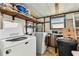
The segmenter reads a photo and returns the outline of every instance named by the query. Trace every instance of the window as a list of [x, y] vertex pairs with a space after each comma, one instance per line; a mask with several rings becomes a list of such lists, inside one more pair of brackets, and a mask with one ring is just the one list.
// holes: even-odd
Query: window
[[52, 18], [51, 21], [51, 29], [54, 28], [64, 28], [64, 17], [59, 17], [57, 18]]

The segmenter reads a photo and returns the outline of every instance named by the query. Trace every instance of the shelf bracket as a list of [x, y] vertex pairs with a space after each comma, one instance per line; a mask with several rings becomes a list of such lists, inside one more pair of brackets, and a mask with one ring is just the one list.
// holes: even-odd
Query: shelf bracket
[[15, 20], [15, 16], [12, 16], [12, 20]]

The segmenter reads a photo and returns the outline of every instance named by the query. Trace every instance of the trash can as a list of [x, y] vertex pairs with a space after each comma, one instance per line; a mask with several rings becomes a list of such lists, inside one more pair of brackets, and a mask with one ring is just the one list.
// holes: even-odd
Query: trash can
[[57, 43], [59, 54], [59, 56], [72, 56], [71, 50], [72, 51], [73, 50], [77, 50], [77, 44], [75, 40], [70, 39], [66, 40], [68, 39], [59, 39], [58, 38]]

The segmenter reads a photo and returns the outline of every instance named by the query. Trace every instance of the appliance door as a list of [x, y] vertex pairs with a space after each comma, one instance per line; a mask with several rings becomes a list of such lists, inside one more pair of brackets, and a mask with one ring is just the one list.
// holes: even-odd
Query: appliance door
[[45, 54], [44, 53], [46, 50], [47, 46], [47, 42], [48, 38], [47, 37], [47, 33], [43, 33], [42, 44], [42, 48], [41, 46], [42, 49], [41, 54]]
[[9, 48], [4, 49], [3, 54], [5, 56], [35, 56], [36, 54], [36, 45], [35, 47], [36, 44], [34, 39], [27, 41], [16, 45]]

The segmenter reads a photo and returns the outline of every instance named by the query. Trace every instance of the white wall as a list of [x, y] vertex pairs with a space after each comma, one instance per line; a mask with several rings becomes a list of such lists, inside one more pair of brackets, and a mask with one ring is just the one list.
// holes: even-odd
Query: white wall
[[[24, 25], [25, 27], [25, 20], [17, 18], [14, 19], [16, 20], [12, 20], [12, 16], [6, 15], [4, 13], [3, 18], [4, 21], [9, 21], [18, 23], [22, 24], [22, 28], [24, 31], [22, 32], [26, 33], [25, 29]], [[20, 29], [17, 28], [18, 32]], [[21, 26], [18, 27], [21, 28]]]
[[[3, 14], [2, 18], [3, 16], [2, 21], [8, 21], [12, 22], [17, 23], [19, 24], [17, 28], [9, 28], [11, 29], [8, 28], [4, 29], [0, 29], [0, 38], [6, 38], [12, 36], [21, 35], [25, 35], [23, 34], [26, 33], [24, 29], [26, 28], [24, 28], [25, 24], [25, 21], [18, 18], [14, 18], [16, 19], [13, 21], [11, 16], [10, 16]], [[1, 14], [0, 16], [1, 18]], [[15, 34], [16, 35], [14, 35], [14, 34]]]
[[22, 32], [26, 33], [26, 29], [25, 24], [26, 26], [25, 20], [17, 18], [16, 17], [14, 21], [18, 23], [21, 23], [22, 24], [22, 28], [24, 31]]

